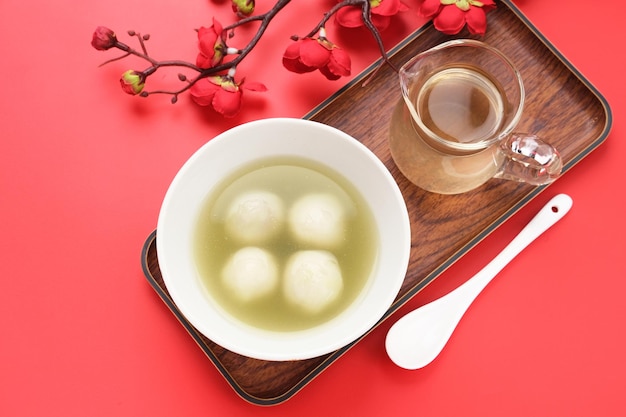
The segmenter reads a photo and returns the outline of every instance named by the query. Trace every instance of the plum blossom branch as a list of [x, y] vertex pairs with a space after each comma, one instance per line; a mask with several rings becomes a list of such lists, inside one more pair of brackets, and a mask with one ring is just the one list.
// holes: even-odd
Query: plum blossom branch
[[[344, 0], [339, 2], [328, 11], [324, 15], [322, 19], [305, 37], [311, 37], [315, 35], [320, 29], [326, 25], [330, 18], [342, 8], [348, 6], [353, 6], [362, 5], [363, 8], [367, 7], [367, 13], [364, 15], [366, 19], [370, 19], [369, 14], [370, 9], [370, 5], [368, 0]], [[375, 30], [376, 34], [379, 31]]]
[[264, 14], [246, 17], [230, 25], [223, 28], [224, 32], [230, 32], [234, 34], [232, 31], [238, 27], [256, 21], [262, 21], [257, 31], [246, 47], [238, 51], [238, 56], [233, 60], [227, 63], [211, 68], [203, 70], [203, 73], [210, 75], [223, 70], [235, 67], [252, 51], [259, 41], [273, 19], [291, 0], [278, 0], [274, 7]]
[[[202, 106], [207, 106], [226, 117], [232, 117], [239, 112], [244, 90], [262, 92], [268, 90], [262, 83], [235, 79], [238, 65], [253, 51], [275, 17], [289, 4], [292, 0], [278, 0], [270, 10], [259, 15], [254, 14], [255, 0], [231, 0], [231, 6], [238, 20], [224, 27], [214, 17], [210, 26], [197, 29], [198, 45], [199, 52], [195, 63], [177, 59], [157, 60], [148, 54], [147, 42], [151, 36], [128, 30], [128, 36], [137, 38], [140, 48], [134, 48], [120, 41], [111, 29], [101, 26], [96, 29], [92, 38], [92, 46], [98, 50], [119, 49], [123, 54], [101, 63], [105, 65], [133, 55], [150, 64], [144, 70], [129, 70], [123, 73], [120, 82], [122, 89], [129, 94], [145, 97], [155, 94], [171, 95], [171, 102], [176, 103], [180, 94], [189, 91], [193, 101]], [[382, 59], [381, 65], [388, 65], [397, 70], [388, 58], [380, 32], [388, 26], [393, 15], [409, 9], [401, 0], [337, 0], [336, 4], [326, 11], [318, 23], [304, 36], [291, 35], [292, 42], [283, 53], [283, 65], [287, 70], [297, 73], [318, 71], [331, 81], [350, 75], [351, 62], [348, 53], [327, 38], [326, 27], [333, 16], [337, 25], [348, 28], [364, 27], [371, 33], [379, 49]], [[471, 33], [483, 33], [486, 26], [485, 13], [496, 6], [492, 0], [423, 0], [418, 13], [434, 20], [436, 28], [446, 34], [461, 30], [466, 24]], [[161, 89], [149, 91], [144, 88], [149, 77], [165, 66], [189, 70], [193, 75], [177, 74], [182, 86], [171, 90]], [[243, 48], [237, 48], [229, 45], [237, 29], [254, 22], [260, 22], [256, 31]]]
[[[325, 26], [329, 19], [341, 9], [350, 6], [361, 6], [361, 14], [362, 22], [370, 32], [374, 38], [380, 51], [383, 62], [389, 65], [397, 72], [397, 69], [389, 59], [380, 33], [378, 29], [373, 23], [371, 17], [371, 4], [369, 0], [343, 0], [336, 4], [335, 6], [325, 13], [323, 18], [305, 37], [309, 38], [314, 36], [319, 30]], [[292, 40], [296, 40], [299, 38], [292, 35]]]

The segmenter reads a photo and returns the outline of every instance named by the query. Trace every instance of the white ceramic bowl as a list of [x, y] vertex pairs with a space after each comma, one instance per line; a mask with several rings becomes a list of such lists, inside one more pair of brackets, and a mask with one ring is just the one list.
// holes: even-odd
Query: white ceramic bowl
[[[382, 162], [366, 147], [350, 136], [336, 129], [320, 123], [299, 119], [276, 118], [257, 121], [238, 126], [217, 136], [202, 147], [187, 161], [176, 175], [167, 192], [162, 205], [157, 226], [157, 246], [158, 260], [166, 287], [177, 307], [193, 326], [212, 341], [236, 353], [257, 359], [278, 361], [307, 359], [327, 354], [347, 345], [365, 334], [379, 321], [396, 297], [406, 274], [410, 249], [410, 225], [406, 205], [397, 184]], [[279, 155], [304, 157], [329, 166], [350, 181], [362, 195], [372, 210], [380, 238], [379, 255], [368, 284], [361, 295], [343, 312], [328, 322], [307, 330], [288, 332], [276, 332], [251, 327], [229, 318], [211, 300], [199, 279], [193, 257], [192, 238], [201, 206], [211, 189], [235, 170], [256, 160]]]

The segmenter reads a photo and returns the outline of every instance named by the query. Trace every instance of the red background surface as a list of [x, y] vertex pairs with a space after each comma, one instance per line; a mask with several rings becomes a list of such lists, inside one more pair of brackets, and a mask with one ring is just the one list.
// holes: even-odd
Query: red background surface
[[[614, 126], [606, 142], [470, 252], [398, 312], [286, 403], [268, 408], [248, 404], [237, 396], [147, 283], [140, 268], [140, 250], [145, 239], [155, 227], [161, 200], [176, 171], [195, 150], [221, 131], [246, 121], [277, 116], [300, 117], [348, 81], [328, 82], [317, 73], [297, 76], [282, 69], [280, 60], [289, 35], [308, 31], [329, 1], [293, 1], [240, 70], [249, 78], [266, 83], [270, 92], [250, 95], [241, 116], [225, 121], [194, 106], [186, 95], [174, 106], [164, 97], [132, 98], [119, 90], [118, 76], [132, 65], [125, 60], [97, 69], [98, 64], [116, 54], [95, 51], [89, 44], [95, 26], [108, 25], [123, 36], [127, 28], [150, 34], [149, 49], [155, 57], [193, 60], [196, 53], [194, 28], [209, 24], [212, 14], [230, 22], [229, 1], [130, 0], [30, 2], [3, 0], [0, 6], [0, 139], [0, 280], [0, 416], [283, 416], [306, 415], [377, 416], [555, 416], [624, 415], [623, 393], [626, 382], [624, 321], [626, 317], [624, 179], [626, 97], [623, 34], [626, 10], [615, 2], [521, 0], [516, 4], [541, 31], [605, 96], [613, 109]], [[383, 350], [387, 328], [401, 315], [449, 291], [476, 272], [498, 252], [552, 195], [568, 192], [575, 200], [572, 211], [510, 264], [473, 305], [442, 354], [422, 371], [405, 371], [394, 366]], [[341, 32], [330, 36], [351, 52], [354, 76], [378, 57], [376, 46], [365, 31]], [[389, 48], [424, 22], [414, 16], [418, 1], [405, 0], [411, 7], [384, 35]], [[272, 2], [258, 0], [259, 11]]]

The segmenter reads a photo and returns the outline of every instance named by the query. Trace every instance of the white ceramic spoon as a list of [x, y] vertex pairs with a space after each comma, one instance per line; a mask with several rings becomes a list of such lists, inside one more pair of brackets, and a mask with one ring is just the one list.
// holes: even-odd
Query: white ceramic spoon
[[477, 296], [496, 275], [518, 254], [527, 246], [564, 216], [572, 207], [572, 200], [568, 195], [560, 194], [551, 199], [516, 237], [487, 265], [473, 277], [448, 294], [405, 315], [390, 328], [386, 338], [386, 349], [389, 356], [394, 363], [403, 368], [412, 370], [422, 368], [434, 360], [444, 347], [465, 312]]

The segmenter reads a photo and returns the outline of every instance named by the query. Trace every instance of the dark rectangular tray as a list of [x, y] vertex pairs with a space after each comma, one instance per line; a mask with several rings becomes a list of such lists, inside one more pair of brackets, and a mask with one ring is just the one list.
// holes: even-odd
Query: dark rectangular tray
[[[353, 136], [369, 147], [386, 165], [399, 185], [409, 209], [412, 231], [411, 257], [406, 278], [396, 300], [381, 321], [385, 319], [522, 207], [545, 189], [511, 181], [491, 180], [476, 190], [458, 196], [449, 196], [427, 193], [408, 182], [393, 163], [387, 144], [388, 127], [393, 109], [401, 99], [397, 75], [387, 64], [368, 79], [379, 63], [379, 61], [304, 117], [333, 126]], [[536, 133], [558, 148], [565, 163], [565, 173], [600, 144], [607, 136], [612, 122], [610, 109], [605, 99], [538, 31], [511, 2], [498, 2], [498, 8], [488, 14], [488, 30], [482, 40], [498, 48], [511, 58], [522, 74], [526, 89], [526, 104], [523, 117], [517, 130]], [[273, 405], [287, 400], [306, 385], [358, 341], [326, 356], [303, 361], [277, 362], [262, 361], [241, 356], [225, 349], [206, 338], [187, 322], [170, 298], [160, 273], [155, 244], [156, 231], [146, 240], [142, 254], [142, 265], [148, 281], [236, 392], [244, 399], [257, 405]], [[429, 23], [415, 32], [391, 51], [391, 60], [398, 67], [419, 52], [455, 37], [441, 34]], [[368, 78], [367, 87], [361, 85]]]

